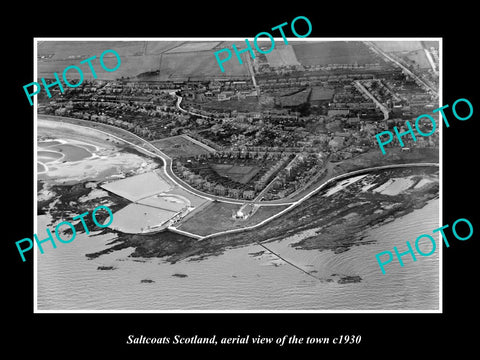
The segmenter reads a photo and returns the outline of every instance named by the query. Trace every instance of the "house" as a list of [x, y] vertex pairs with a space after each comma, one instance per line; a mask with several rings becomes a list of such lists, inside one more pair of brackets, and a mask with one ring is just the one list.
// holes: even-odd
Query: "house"
[[239, 198], [241, 194], [241, 190], [234, 188], [235, 189], [230, 189], [228, 190], [228, 194], [230, 197]]
[[247, 190], [243, 191], [242, 197], [245, 199], [254, 199], [255, 196], [255, 192], [252, 190]]

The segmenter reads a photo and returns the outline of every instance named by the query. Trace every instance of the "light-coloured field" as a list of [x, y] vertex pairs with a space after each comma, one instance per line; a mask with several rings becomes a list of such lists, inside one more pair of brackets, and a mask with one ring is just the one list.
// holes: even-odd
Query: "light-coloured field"
[[[274, 67], [295, 65], [300, 65], [300, 64], [291, 45], [279, 45], [277, 41], [274, 49], [269, 53], [265, 55], [267, 59], [270, 66]], [[270, 45], [264, 45], [268, 47]]]
[[205, 236], [224, 231], [242, 228], [255, 225], [285, 209], [287, 206], [283, 205], [279, 206], [261, 206], [252, 216], [245, 220], [235, 219], [232, 215], [240, 210], [242, 206], [238, 204], [234, 204], [217, 202], [212, 202], [182, 222], [177, 229], [200, 235]]
[[244, 184], [248, 183], [260, 170], [260, 167], [256, 166], [242, 166], [231, 164], [211, 164], [211, 167], [220, 175], [231, 179], [234, 181]]
[[356, 182], [366, 176], [366, 173], [365, 175], [361, 175], [353, 177], [347, 179], [342, 181], [333, 187], [328, 189], [325, 194], [326, 197], [330, 196], [342, 190], [348, 186]]
[[403, 178], [392, 178], [383, 184], [373, 190], [374, 192], [378, 192], [384, 195], [394, 196], [410, 188], [415, 182], [409, 177], [405, 177]]
[[167, 51], [167, 53], [182, 53], [189, 52], [204, 51], [208, 51], [213, 49], [221, 43], [218, 41], [212, 41], [210, 42], [186, 42], [183, 44], [172, 49]]
[[[232, 59], [224, 64], [226, 72], [222, 73], [214, 55], [215, 50], [225, 47], [231, 48], [231, 42], [207, 41], [198, 42], [192, 41], [75, 41], [43, 41], [38, 46], [38, 78], [54, 79], [54, 72], [61, 75], [67, 66], [74, 65], [81, 68], [85, 79], [93, 80], [93, 76], [87, 64], [80, 64], [81, 60], [96, 56], [92, 63], [99, 80], [112, 80], [124, 77], [135, 77], [142, 73], [160, 70], [160, 75], [149, 77], [149, 80], [158, 80], [211, 77], [221, 77], [225, 74], [232, 76], [249, 76], [247, 64], [240, 65], [233, 52]], [[119, 54], [121, 61], [120, 67], [112, 72], [107, 72], [102, 69], [99, 62], [100, 56], [105, 50], [113, 49]], [[116, 63], [116, 59], [113, 54], [106, 54], [105, 61], [106, 65], [113, 67]], [[70, 80], [79, 79], [78, 71], [71, 70], [66, 77]]]
[[422, 49], [422, 45], [421, 41], [373, 41], [378, 47], [385, 51], [390, 52], [395, 52], [412, 51]]
[[426, 55], [424, 49], [413, 51], [403, 56], [412, 61], [422, 69], [427, 69], [431, 67], [431, 66]]
[[171, 189], [171, 185], [166, 182], [157, 175], [155, 171], [141, 174], [103, 184], [102, 188], [125, 198], [131, 201], [137, 201], [144, 198], [169, 191]]
[[377, 55], [370, 50], [366, 45], [359, 41], [325, 41], [321, 42], [304, 42], [302, 43], [296, 42], [292, 44], [297, 60], [303, 65], [317, 65], [340, 64], [363, 64], [384, 63], [384, 61]]

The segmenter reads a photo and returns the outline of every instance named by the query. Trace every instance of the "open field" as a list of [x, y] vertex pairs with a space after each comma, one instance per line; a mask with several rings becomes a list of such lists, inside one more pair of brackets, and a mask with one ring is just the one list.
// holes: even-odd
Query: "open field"
[[439, 41], [424, 41], [422, 42], [424, 46], [424, 47], [428, 48], [433, 47], [437, 49], [439, 49]]
[[170, 190], [171, 186], [163, 180], [154, 172], [150, 172], [111, 182], [102, 185], [102, 188], [132, 201], [136, 201], [156, 194], [166, 192]]
[[176, 185], [175, 185], [172, 190], [168, 192], [168, 194], [172, 194], [184, 197], [188, 199], [190, 203], [193, 207], [197, 208], [201, 206], [205, 203], [209, 201], [201, 197], [195, 195], [191, 193]]
[[333, 89], [327, 88], [320, 86], [313, 86], [310, 98], [310, 101], [315, 101], [330, 100], [332, 99], [335, 92]]
[[[216, 41], [209, 42], [181, 41], [72, 41], [45, 41], [38, 45], [38, 56], [44, 58], [38, 60], [38, 77], [53, 78], [56, 71], [60, 75], [67, 66], [76, 65], [82, 69], [85, 79], [93, 80], [88, 64], [80, 64], [81, 61], [92, 56], [98, 56], [91, 62], [100, 80], [112, 80], [124, 77], [135, 77], [142, 73], [160, 70], [160, 74], [152, 77], [148, 80], [165, 80], [192, 77], [221, 77], [225, 75], [232, 76], [249, 76], [246, 64], [242, 65], [234, 58], [224, 64], [226, 72], [222, 74], [214, 55], [215, 49], [222, 48], [222, 42]], [[104, 71], [99, 62], [99, 58], [102, 52], [109, 49], [115, 50], [121, 58], [121, 65], [116, 71], [110, 72]], [[113, 54], [106, 54], [104, 63], [109, 67], [109, 61], [112, 61], [112, 67], [117, 63]], [[72, 80], [80, 78], [77, 71], [69, 71], [68, 78]]]
[[54, 54], [49, 60], [71, 60], [77, 63], [86, 58], [93, 56], [97, 56], [97, 61], [103, 51], [110, 49], [114, 50], [119, 53], [119, 54], [123, 61], [122, 55], [126, 55], [143, 54], [144, 41], [81, 41], [69, 40], [67, 41], [44, 41], [38, 45], [38, 56]]
[[202, 42], [196, 42], [192, 41], [190, 42], [186, 42], [179, 46], [167, 51], [167, 53], [180, 53], [191, 52], [204, 51], [208, 51], [212, 50], [212, 54], [214, 53], [213, 49], [220, 44], [220, 41]]
[[402, 148], [389, 148], [386, 155], [384, 155], [378, 150], [374, 149], [350, 159], [344, 160], [335, 164], [333, 171], [334, 176], [364, 168], [395, 164], [413, 163], [428, 162], [435, 163], [439, 162], [439, 148], [422, 148], [412, 149], [410, 152], [402, 151]]
[[337, 41], [327, 41], [323, 42], [316, 42], [292, 43], [293, 48], [297, 58], [300, 63], [307, 66], [314, 65], [341, 64], [352, 64], [357, 63], [360, 65], [377, 63], [384, 64], [384, 61], [370, 50], [366, 45], [358, 41], [353, 42]]
[[[121, 64], [117, 71], [109, 72], [104, 71], [97, 60], [91, 61], [99, 80], [114, 80], [119, 79], [122, 77], [135, 77], [140, 74], [149, 71], [154, 71], [158, 69], [159, 61], [159, 55], [149, 56], [130, 56], [120, 54]], [[85, 80], [93, 80], [93, 76], [87, 64], [80, 64], [81, 59], [76, 60], [42, 61], [38, 61], [38, 78], [54, 79], [54, 72], [58, 73], [60, 77], [66, 67], [72, 65], [80, 67], [83, 72]], [[80, 78], [78, 72], [74, 71], [69, 71], [67, 77], [68, 81]], [[105, 58], [105, 63], [107, 66], [114, 67], [116, 62], [109, 64]]]
[[[66, 67], [71, 65], [75, 65], [81, 68], [85, 79], [93, 80], [93, 76], [89, 68], [88, 64], [80, 64], [81, 61], [90, 57], [94, 56], [98, 57], [91, 62], [99, 79], [110, 80], [116, 79], [122, 77], [134, 77], [141, 73], [158, 69], [159, 61], [159, 55], [145, 55], [145, 41], [75, 41], [44, 41], [38, 47], [38, 56], [49, 55], [54, 54], [46, 60], [38, 60], [38, 77], [53, 78], [56, 71], [60, 75]], [[100, 55], [107, 49], [115, 50], [119, 55], [121, 59], [121, 65], [116, 71], [110, 72], [104, 71], [99, 62]], [[116, 64], [116, 60], [113, 54], [110, 53], [105, 56], [105, 64], [112, 67]], [[79, 79], [79, 74], [75, 71], [68, 71], [68, 79]], [[161, 42], [160, 46], [168, 46], [168, 44]], [[168, 48], [172, 48], [171, 43]]]
[[147, 41], [146, 48], [146, 55], [159, 55], [169, 51], [185, 43], [186, 42], [178, 41]]
[[242, 166], [231, 164], [210, 164], [211, 167], [221, 176], [229, 178], [234, 181], [242, 184], [246, 184], [259, 172], [261, 168], [257, 166]]
[[207, 149], [181, 136], [175, 136], [173, 137], [165, 138], [160, 140], [156, 140], [151, 142], [153, 145], [173, 159], [180, 157], [190, 157], [195, 156], [201, 154], [208, 154], [209, 152]]
[[288, 206], [263, 206], [258, 209], [256, 213], [249, 218], [245, 220], [236, 219], [232, 218], [232, 214], [240, 209], [242, 205], [217, 202], [214, 202], [186, 220], [178, 229], [181, 230], [204, 236], [227, 230], [243, 228], [243, 227], [255, 225], [268, 218], [285, 209]]
[[230, 76], [249, 76], [248, 69], [245, 61], [241, 65], [234, 56], [230, 61], [223, 63], [226, 72], [222, 73], [220, 68], [214, 55], [214, 50], [211, 51], [180, 53], [167, 53], [162, 55], [160, 63], [160, 71], [159, 80], [194, 78], [201, 78], [208, 77], [213, 78], [222, 77], [223, 74]]
[[[268, 61], [269, 65], [273, 67], [294, 65], [295, 66], [300, 64], [291, 45], [287, 45], [281, 46], [276, 43], [273, 51], [265, 55]], [[269, 44], [266, 45], [268, 49]]]
[[422, 45], [421, 41], [373, 41], [374, 45], [375, 44], [381, 49], [387, 52], [395, 52], [412, 51], [422, 49]]

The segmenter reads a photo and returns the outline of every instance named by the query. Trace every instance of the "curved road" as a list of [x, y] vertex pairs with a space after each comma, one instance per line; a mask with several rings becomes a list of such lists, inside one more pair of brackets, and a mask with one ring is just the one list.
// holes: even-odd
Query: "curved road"
[[[78, 123], [73, 125], [84, 127], [95, 130], [122, 141], [152, 156], [161, 158], [165, 165], [163, 168], [165, 175], [175, 184], [187, 191], [195, 195], [208, 200], [242, 205], [248, 203], [254, 203], [263, 206], [297, 205], [313, 195], [330, 183], [340, 179], [377, 170], [407, 167], [440, 166], [436, 163], [418, 163], [396, 164], [366, 168], [345, 173], [328, 179], [319, 184], [312, 190], [296, 201], [273, 200], [269, 201], [251, 200], [245, 200], [233, 199], [205, 193], [194, 188], [174, 174], [172, 167], [172, 159], [168, 155], [164, 153], [149, 142], [130, 132], [112, 125], [100, 123], [94, 123], [107, 128], [112, 128], [117, 132], [123, 132], [130, 137], [133, 137], [139, 140], [143, 146], [133, 143], [109, 132], [90, 126], [92, 122], [87, 120], [63, 117], [63, 119], [73, 120]], [[45, 119], [62, 120], [62, 117], [50, 116], [42, 116]], [[145, 148], [146, 146], [151, 149], [151, 151]], [[40, 114], [38, 119], [43, 118]], [[83, 123], [87, 125], [78, 125]]]

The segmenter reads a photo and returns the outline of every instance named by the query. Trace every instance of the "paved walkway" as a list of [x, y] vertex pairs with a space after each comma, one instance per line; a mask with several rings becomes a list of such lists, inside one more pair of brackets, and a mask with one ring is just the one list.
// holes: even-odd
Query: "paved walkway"
[[[135, 137], [142, 141], [143, 146], [135, 144], [109, 132], [87, 126], [92, 122], [85, 120], [81, 120], [80, 123], [84, 122], [86, 125], [71, 124], [73, 125], [95, 130], [122, 141], [152, 156], [161, 158], [165, 165], [162, 169], [167, 177], [176, 185], [193, 194], [212, 201], [215, 200], [228, 203], [237, 204], [255, 203], [254, 201], [249, 201], [225, 198], [205, 193], [193, 188], [175, 175], [172, 169], [172, 159], [149, 142], [126, 130], [118, 128], [112, 125], [102, 124], [107, 127], [113, 127], [116, 131], [120, 130], [131, 136]], [[203, 239], [230, 233], [243, 231], [253, 229], [263, 225], [297, 206], [312, 196], [332, 182], [345, 178], [373, 171], [386, 169], [410, 167], [439, 166], [439, 163], [409, 163], [405, 164], [394, 164], [361, 169], [338, 175], [327, 180], [318, 185], [312, 190], [296, 201], [269, 201], [255, 202], [261, 206], [291, 205], [289, 207], [255, 225], [239, 229], [234, 229], [220, 232], [203, 237]], [[145, 149], [145, 147], [150, 147], [152, 151]], [[58, 116], [53, 118], [61, 120]], [[76, 121], [81, 119], [72, 119]]]

